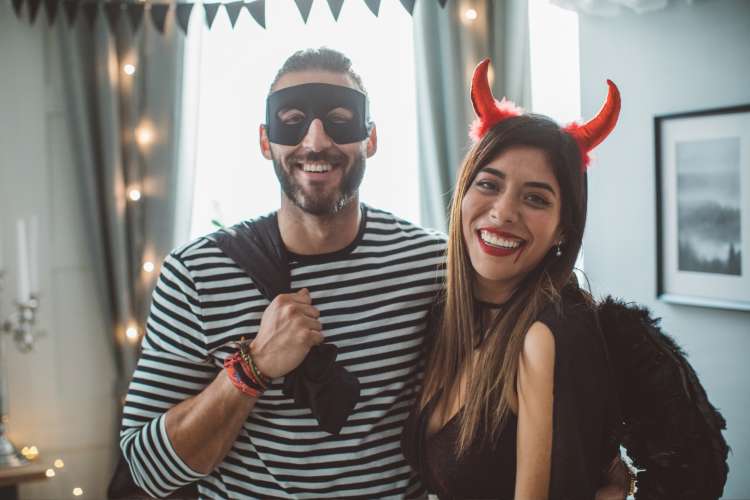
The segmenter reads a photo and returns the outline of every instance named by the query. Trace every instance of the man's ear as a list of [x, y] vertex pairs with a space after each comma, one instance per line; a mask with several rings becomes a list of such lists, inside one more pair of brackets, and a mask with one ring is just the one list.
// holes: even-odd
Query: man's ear
[[268, 137], [266, 128], [264, 124], [259, 125], [259, 141], [260, 149], [262, 154], [266, 159], [270, 160], [272, 159], [270, 147], [270, 143]]
[[369, 136], [367, 142], [367, 158], [373, 156], [377, 150], [377, 131], [376, 127], [373, 122], [370, 128]]

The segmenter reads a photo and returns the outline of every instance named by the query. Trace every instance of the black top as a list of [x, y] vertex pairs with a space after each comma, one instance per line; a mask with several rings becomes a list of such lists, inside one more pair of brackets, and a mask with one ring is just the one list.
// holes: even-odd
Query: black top
[[[550, 327], [555, 340], [552, 465], [550, 483], [550, 499], [583, 500], [593, 498], [601, 480], [601, 474], [618, 450], [613, 438], [613, 409], [610, 398], [611, 378], [603, 340], [597, 329], [594, 314], [576, 287], [566, 287], [560, 305], [550, 304], [536, 318]], [[403, 452], [411, 466], [418, 472], [428, 491], [437, 494], [441, 500], [453, 498], [487, 498], [512, 499], [515, 487], [517, 418], [512, 413], [496, 442], [484, 446], [476, 441], [458, 461], [455, 450], [462, 411], [458, 412], [442, 429], [427, 438], [427, 423], [441, 394], [437, 394], [421, 412], [414, 407], [406, 423], [402, 443]], [[492, 342], [492, 336], [484, 341]]]

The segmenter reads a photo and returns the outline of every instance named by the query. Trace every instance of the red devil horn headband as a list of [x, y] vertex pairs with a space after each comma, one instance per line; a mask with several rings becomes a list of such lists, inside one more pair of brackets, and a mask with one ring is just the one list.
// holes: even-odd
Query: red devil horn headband
[[[470, 130], [470, 136], [474, 141], [478, 141], [496, 124], [508, 118], [521, 115], [523, 111], [514, 104], [504, 98], [499, 103], [492, 94], [487, 76], [490, 60], [485, 58], [476, 68], [473, 76], [471, 90], [471, 99], [477, 118], [473, 123]], [[583, 169], [589, 165], [589, 152], [600, 143], [611, 133], [617, 122], [621, 105], [620, 93], [617, 87], [611, 80], [607, 80], [609, 89], [606, 101], [595, 117], [583, 125], [572, 123], [563, 128], [571, 135], [579, 146], [583, 159]]]

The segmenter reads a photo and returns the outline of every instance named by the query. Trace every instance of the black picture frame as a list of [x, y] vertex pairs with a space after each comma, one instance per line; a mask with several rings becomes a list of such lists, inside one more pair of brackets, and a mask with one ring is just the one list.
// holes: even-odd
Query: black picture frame
[[654, 116], [656, 210], [657, 298], [667, 303], [745, 311], [750, 311], [750, 104]]

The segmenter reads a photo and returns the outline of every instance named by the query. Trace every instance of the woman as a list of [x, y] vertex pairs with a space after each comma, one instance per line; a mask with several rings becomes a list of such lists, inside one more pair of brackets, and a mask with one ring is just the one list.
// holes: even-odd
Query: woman
[[614, 432], [616, 409], [605, 343], [597, 327], [594, 302], [576, 283], [573, 267], [581, 246], [586, 218], [586, 177], [587, 153], [612, 131], [619, 112], [619, 93], [611, 81], [607, 103], [597, 117], [584, 127], [571, 126], [564, 129], [543, 116], [525, 115], [508, 101], [497, 103], [491, 96], [486, 78], [488, 59], [477, 67], [472, 86], [472, 99], [478, 118], [471, 131], [475, 141], [461, 168], [451, 210], [445, 292], [433, 316], [423, 389], [406, 427], [403, 442], [404, 453], [429, 490], [442, 498], [592, 499], [609, 465], [619, 454]]

